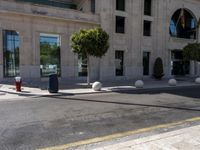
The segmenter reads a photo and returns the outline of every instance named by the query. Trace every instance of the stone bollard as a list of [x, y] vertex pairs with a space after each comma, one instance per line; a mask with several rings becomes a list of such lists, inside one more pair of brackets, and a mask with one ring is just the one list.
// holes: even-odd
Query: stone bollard
[[135, 87], [138, 88], [143, 88], [144, 86], [144, 82], [141, 80], [137, 80], [135, 83]]
[[200, 77], [199, 77], [195, 79], [195, 83], [198, 84], [200, 84]]
[[177, 81], [174, 79], [170, 79], [168, 82], [169, 86], [176, 86], [177, 85]]
[[101, 91], [102, 85], [100, 82], [94, 82], [92, 86], [92, 89], [95, 91]]

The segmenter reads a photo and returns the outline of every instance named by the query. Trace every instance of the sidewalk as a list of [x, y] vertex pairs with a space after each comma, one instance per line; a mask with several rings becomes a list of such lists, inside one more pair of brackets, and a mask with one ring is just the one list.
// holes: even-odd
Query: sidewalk
[[8, 96], [15, 98], [19, 98], [19, 96], [42, 96], [61, 95], [71, 95], [88, 94], [99, 93], [112, 92], [116, 92], [134, 90], [134, 91], [161, 88], [173, 88], [187, 86], [199, 86], [192, 80], [188, 80], [178, 81], [176, 87], [172, 87], [168, 85], [168, 80], [160, 80], [162, 81], [155, 80], [151, 79], [153, 80], [144, 80], [144, 88], [140, 89], [137, 89], [134, 85], [134, 81], [123, 81], [109, 82], [102, 83], [103, 87], [101, 91], [94, 91], [85, 83], [77, 83], [69, 84], [63, 85], [65, 84], [60, 84], [61, 89], [60, 89], [58, 93], [54, 94], [50, 94], [47, 89], [48, 84], [43, 82], [39, 83], [38, 87], [26, 84], [22, 84], [22, 92], [16, 92], [15, 87], [15, 85], [7, 84], [0, 84], [0, 99], [7, 99], [10, 97]]
[[200, 125], [192, 127], [190, 127], [178, 130], [160, 134], [142, 138], [138, 139], [131, 140], [114, 144], [108, 145], [110, 146], [105, 146], [93, 149], [94, 150], [199, 150], [200, 148]]

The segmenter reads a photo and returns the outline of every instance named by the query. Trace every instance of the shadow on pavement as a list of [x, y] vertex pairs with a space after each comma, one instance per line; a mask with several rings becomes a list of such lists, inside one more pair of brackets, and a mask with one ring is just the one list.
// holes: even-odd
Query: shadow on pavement
[[[118, 102], [112, 101], [96, 100], [89, 99], [77, 98], [69, 98], [57, 96], [51, 96], [51, 98], [64, 99], [64, 100], [75, 101], [89, 102], [96, 103], [101, 103], [112, 104], [125, 105], [134, 106], [149, 107], [159, 108], [174, 109], [179, 110], [194, 111], [200, 111], [200, 109], [192, 108], [188, 108], [187, 106], [185, 107], [169, 106], [162, 105], [150, 104], [134, 103]], [[200, 105], [198, 106], [194, 106], [196, 107], [200, 107]]]
[[172, 87], [160, 88], [144, 89], [138, 89], [134, 90], [129, 88], [115, 88], [111, 89], [112, 91], [116, 93], [127, 94], [151, 94], [149, 95], [158, 94], [164, 93], [171, 94], [185, 97], [194, 98], [199, 98], [200, 100], [200, 86], [198, 85], [194, 86], [178, 87]]

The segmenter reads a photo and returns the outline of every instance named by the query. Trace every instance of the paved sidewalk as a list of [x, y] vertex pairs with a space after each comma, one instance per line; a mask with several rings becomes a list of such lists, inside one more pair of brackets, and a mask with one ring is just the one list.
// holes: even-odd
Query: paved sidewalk
[[109, 146], [105, 146], [98, 148], [93, 149], [96, 150], [200, 150], [200, 125], [197, 126], [191, 127], [190, 127], [174, 131], [166, 133], [164, 133], [152, 136], [128, 141], [110, 145]]
[[[81, 83], [65, 84], [67, 85], [61, 84], [60, 87], [62, 87], [59, 91], [59, 93], [54, 94], [50, 94], [47, 89], [47, 83], [42, 83], [44, 82], [39, 83], [38, 87], [26, 84], [22, 84], [22, 92], [16, 92], [15, 87], [15, 85], [7, 84], [1, 84], [0, 82], [0, 99], [18, 98], [24, 96], [24, 97], [29, 96], [42, 96], [61, 95], [68, 95], [87, 94], [97, 93], [108, 92], [115, 92], [131, 90], [142, 90], [158, 88], [176, 88], [174, 87], [170, 87], [168, 84], [168, 80], [161, 80], [161, 81], [151, 79], [153, 80], [145, 80], [144, 83], [144, 88], [140, 89], [137, 89], [134, 85], [134, 81], [119, 81], [113, 82], [107, 83], [109, 82], [102, 83], [103, 87], [101, 91], [93, 91], [90, 86], [89, 86], [85, 83]], [[176, 87], [189, 86], [198, 86], [192, 79], [190, 80], [182, 81], [178, 81]]]

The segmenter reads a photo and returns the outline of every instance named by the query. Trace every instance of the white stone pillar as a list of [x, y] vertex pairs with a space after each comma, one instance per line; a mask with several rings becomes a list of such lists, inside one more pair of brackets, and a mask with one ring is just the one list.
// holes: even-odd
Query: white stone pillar
[[197, 62], [197, 76], [200, 76], [200, 62]]
[[194, 61], [190, 61], [190, 76], [193, 76], [191, 77], [195, 76], [195, 65]]
[[2, 28], [0, 28], [0, 36], [1, 34], [0, 39], [0, 81], [3, 80], [3, 39]]

